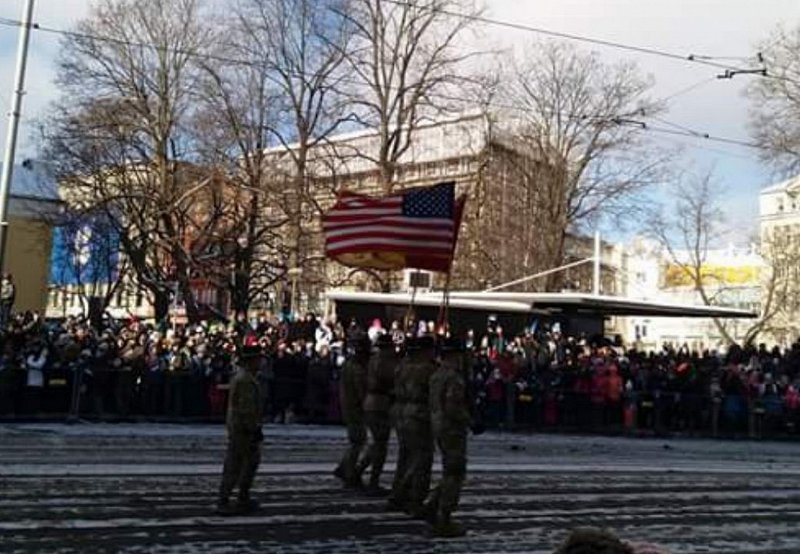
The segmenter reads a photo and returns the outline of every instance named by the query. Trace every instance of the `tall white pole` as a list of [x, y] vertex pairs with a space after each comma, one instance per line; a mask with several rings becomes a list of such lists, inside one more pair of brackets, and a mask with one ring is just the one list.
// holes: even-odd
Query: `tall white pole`
[[593, 273], [593, 295], [598, 296], [600, 293], [600, 279], [601, 257], [601, 244], [599, 231], [595, 231], [594, 240]]
[[13, 94], [9, 118], [5, 151], [3, 160], [2, 171], [0, 175], [0, 270], [2, 270], [5, 260], [5, 254], [8, 229], [7, 215], [11, 181], [15, 156], [19, 121], [21, 113], [22, 99], [24, 92], [24, 83], [30, 34], [34, 4], [34, 0], [26, 0], [23, 14], [22, 25], [19, 36], [16, 69]]

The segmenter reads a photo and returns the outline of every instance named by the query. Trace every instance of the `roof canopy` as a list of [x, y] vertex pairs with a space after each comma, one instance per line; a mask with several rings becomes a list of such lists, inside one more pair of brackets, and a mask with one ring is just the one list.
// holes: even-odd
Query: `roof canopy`
[[[623, 316], [721, 318], [757, 318], [757, 314], [744, 310], [713, 306], [700, 306], [664, 303], [626, 298], [576, 293], [525, 293], [503, 292], [462, 292], [451, 292], [449, 305], [454, 308], [458, 308], [517, 313], [527, 313], [559, 316]], [[411, 300], [411, 293], [378, 293], [356, 292], [334, 290], [327, 293], [328, 298], [338, 301], [384, 304], [409, 304]], [[442, 292], [417, 293], [414, 299], [414, 304], [422, 306], [439, 306], [442, 301]]]
[[[454, 308], [495, 311], [511, 313], [538, 313], [544, 315], [547, 311], [534, 309], [528, 304], [524, 302], [474, 298], [462, 298], [451, 295], [449, 306]], [[388, 305], [396, 305], [407, 306], [411, 303], [412, 297], [411, 293], [377, 293], [334, 290], [326, 294], [328, 298], [336, 301]], [[414, 296], [414, 305], [419, 306], [439, 307], [442, 303], [442, 292], [420, 293]]]

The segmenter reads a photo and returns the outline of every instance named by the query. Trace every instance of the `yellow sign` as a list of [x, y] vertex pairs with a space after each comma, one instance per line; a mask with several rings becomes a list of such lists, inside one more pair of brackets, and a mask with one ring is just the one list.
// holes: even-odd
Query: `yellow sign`
[[[709, 286], [740, 285], [758, 284], [759, 278], [759, 268], [755, 266], [734, 266], [702, 265], [700, 272], [701, 278], [704, 285]], [[665, 274], [665, 286], [670, 287], [695, 286], [692, 276], [693, 268], [689, 268], [689, 273], [681, 266], [672, 264], [667, 266]]]

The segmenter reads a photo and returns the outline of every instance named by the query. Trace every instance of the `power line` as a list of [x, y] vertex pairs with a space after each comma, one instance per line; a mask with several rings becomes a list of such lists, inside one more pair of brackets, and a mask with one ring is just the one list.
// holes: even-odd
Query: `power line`
[[765, 148], [755, 143], [736, 139], [732, 139], [723, 137], [713, 136], [708, 133], [699, 131], [686, 126], [669, 121], [659, 117], [652, 117], [656, 120], [672, 128], [670, 129], [661, 129], [657, 127], [652, 127], [650, 129], [667, 134], [673, 134], [687, 136], [740, 146], [757, 149]]
[[[661, 122], [676, 128], [670, 129], [656, 127], [630, 116], [639, 114], [620, 115], [613, 117], [602, 117], [579, 114], [562, 114], [562, 116], [576, 120], [594, 119], [603, 122], [635, 126], [644, 131], [674, 135], [759, 149], [764, 147], [753, 143], [718, 136], [684, 127], [662, 120]], [[158, 45], [49, 27], [33, 23], [32, 29], [43, 32], [88, 40], [113, 43], [125, 46], [133, 46], [163, 52], [172, 52], [200, 59], [212, 60], [237, 65], [256, 66], [251, 61], [205, 53], [199, 53], [183, 49], [165, 47]], [[467, 98], [441, 93], [434, 93], [429, 95], [443, 100], [475, 104], [474, 98]], [[512, 110], [522, 113], [532, 113], [528, 109], [515, 105], [490, 102], [487, 107]], [[22, 26], [21, 21], [0, 17], [0, 25], [13, 26]], [[354, 79], [339, 78], [340, 82], [359, 85], [366, 85]], [[400, 0], [384, 0], [393, 4], [410, 6]], [[688, 92], [688, 88], [671, 95], [673, 97]], [[669, 54], [669, 57], [686, 59], [674, 54]], [[705, 83], [698, 83], [689, 88], [694, 88]], [[398, 89], [401, 87], [386, 85], [390, 88]], [[450, 12], [442, 11], [445, 16]]]
[[531, 25], [500, 20], [477, 14], [467, 14], [439, 7], [416, 4], [412, 1], [394, 0], [383, 0], [389, 3], [400, 6], [426, 10], [454, 17], [496, 26], [529, 32], [573, 41], [586, 43], [669, 59], [704, 65], [721, 69], [736, 70], [741, 68], [728, 64], [722, 64], [712, 61], [712, 57], [692, 54], [684, 55], [659, 49], [627, 44], [609, 40], [552, 30]]
[[700, 81], [677, 91], [659, 99], [659, 103], [660, 102], [668, 103], [675, 98], [683, 95], [693, 91], [712, 82], [715, 82], [719, 79], [716, 77], [711, 77], [709, 78], [705, 78]]
[[[692, 144], [690, 148], [694, 149], [707, 151], [712, 153], [742, 160], [753, 161], [754, 157], [726, 150], [711, 147], [698, 144]], [[653, 137], [657, 140], [662, 140], [679, 146], [686, 147], [687, 145], [684, 139], [687, 138], [697, 138], [695, 137], [676, 137], [663, 135]]]

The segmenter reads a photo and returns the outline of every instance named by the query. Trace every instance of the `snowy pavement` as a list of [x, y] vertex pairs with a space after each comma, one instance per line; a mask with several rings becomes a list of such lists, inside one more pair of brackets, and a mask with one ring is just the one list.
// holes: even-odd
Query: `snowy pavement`
[[[611, 528], [626, 539], [655, 543], [674, 553], [800, 553], [800, 444], [777, 443], [636, 439], [545, 435], [484, 434], [470, 443], [469, 474], [458, 516], [471, 531], [463, 540], [431, 540], [425, 524], [383, 510], [383, 502], [343, 491], [330, 473], [344, 445], [344, 430], [332, 427], [268, 426], [263, 459], [254, 491], [263, 508], [253, 516], [222, 518], [212, 515], [224, 446], [224, 429], [212, 425], [0, 424], [0, 552], [84, 553], [89, 552], [160, 553], [338, 552], [389, 553], [428, 552], [551, 553], [570, 528], [587, 524]], [[387, 469], [393, 470], [392, 454]]]

